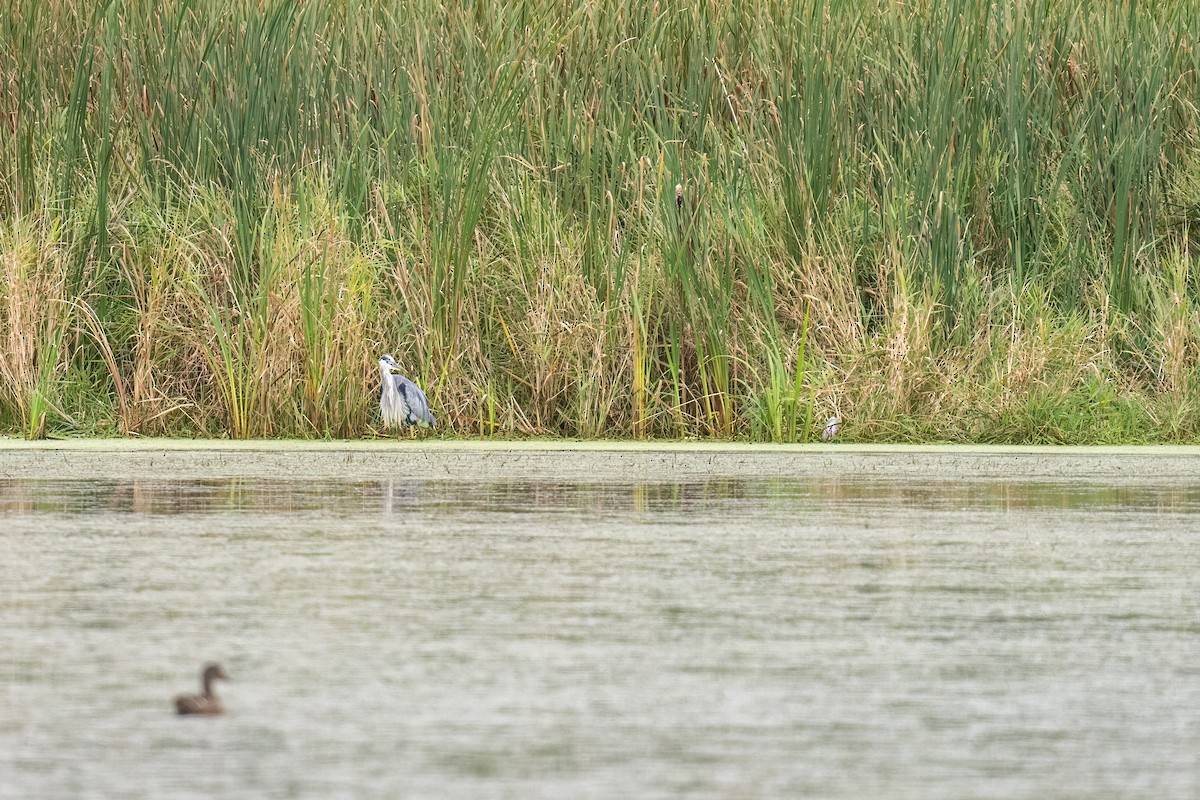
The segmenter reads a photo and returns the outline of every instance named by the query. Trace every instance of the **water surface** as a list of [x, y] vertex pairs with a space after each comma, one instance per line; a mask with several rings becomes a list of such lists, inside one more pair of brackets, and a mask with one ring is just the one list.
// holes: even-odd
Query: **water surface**
[[[1144, 485], [1123, 489], [1078, 482], [713, 481], [696, 483], [402, 482], [305, 482], [275, 481], [0, 481], [0, 797], [557, 798], [630, 797], [1195, 798], [1200, 785], [1200, 488]], [[201, 662], [219, 659], [235, 680], [220, 687], [230, 713], [218, 719], [176, 719], [170, 698], [195, 687]]]

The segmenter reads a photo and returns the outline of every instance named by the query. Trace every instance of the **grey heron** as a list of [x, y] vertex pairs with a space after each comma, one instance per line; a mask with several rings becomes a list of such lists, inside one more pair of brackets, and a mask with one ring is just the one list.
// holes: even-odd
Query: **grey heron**
[[436, 427], [436, 420], [430, 411], [426, 396], [414, 382], [396, 372], [399, 368], [392, 355], [383, 355], [379, 361], [382, 383], [380, 399], [380, 409], [385, 427], [398, 427], [409, 426]]
[[822, 441], [830, 441], [836, 437], [840, 430], [842, 421], [840, 416], [832, 416], [827, 421], [825, 427], [820, 436]]

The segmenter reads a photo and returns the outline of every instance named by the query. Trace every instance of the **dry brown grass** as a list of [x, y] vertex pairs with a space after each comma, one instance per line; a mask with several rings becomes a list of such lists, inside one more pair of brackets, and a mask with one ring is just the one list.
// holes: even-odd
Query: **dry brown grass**
[[45, 217], [16, 219], [0, 227], [0, 397], [18, 411], [22, 428], [31, 439], [44, 435], [47, 412], [56, 409], [55, 387], [64, 363], [62, 344], [72, 323], [73, 309], [67, 290], [69, 254], [58, 227]]

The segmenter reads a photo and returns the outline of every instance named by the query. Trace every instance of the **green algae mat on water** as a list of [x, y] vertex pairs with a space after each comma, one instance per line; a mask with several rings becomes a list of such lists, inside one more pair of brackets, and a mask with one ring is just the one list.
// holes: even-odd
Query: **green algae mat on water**
[[1055, 446], [980, 446], [681, 443], [532, 441], [237, 441], [153, 439], [46, 441], [0, 440], [0, 479], [230, 479], [352, 480], [388, 478], [402, 480], [539, 480], [624, 481], [731, 480], [759, 478], [930, 480], [1099, 481], [1113, 486], [1191, 482], [1200, 474], [1200, 446], [1093, 447]]

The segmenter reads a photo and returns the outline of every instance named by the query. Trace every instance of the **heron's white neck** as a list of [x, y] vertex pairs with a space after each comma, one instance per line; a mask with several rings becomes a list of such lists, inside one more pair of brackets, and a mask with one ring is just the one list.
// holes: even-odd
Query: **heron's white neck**
[[379, 368], [381, 378], [381, 382], [385, 392], [394, 391], [393, 382], [390, 378], [392, 371], [388, 366], [381, 364]]

